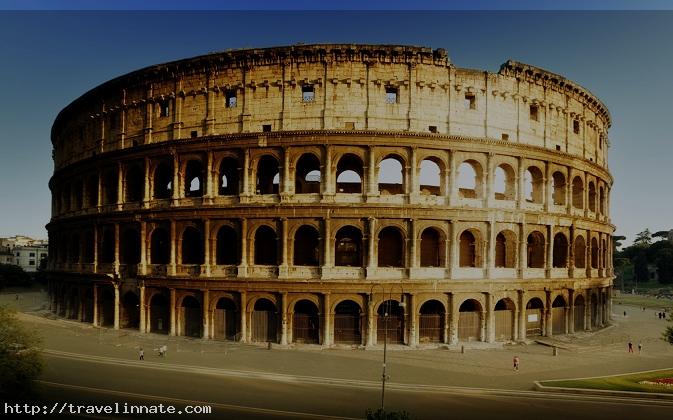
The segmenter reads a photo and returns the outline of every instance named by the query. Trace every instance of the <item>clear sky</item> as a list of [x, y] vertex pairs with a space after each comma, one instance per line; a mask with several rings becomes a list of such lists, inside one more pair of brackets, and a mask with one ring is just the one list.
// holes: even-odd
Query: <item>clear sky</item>
[[[510, 57], [563, 75], [589, 89], [607, 105], [614, 121], [610, 132], [610, 169], [615, 179], [611, 205], [612, 219], [619, 233], [631, 238], [647, 226], [653, 231], [673, 228], [673, 138], [673, 12], [501, 11], [456, 11], [398, 12], [364, 11], [340, 12], [329, 11], [241, 12], [213, 11], [197, 12], [124, 11], [110, 12], [0, 12], [0, 78], [3, 89], [0, 104], [0, 236], [19, 234], [46, 237], [44, 226], [50, 218], [50, 194], [47, 184], [52, 172], [50, 127], [58, 111], [85, 91], [109, 79], [144, 66], [231, 48], [262, 47], [302, 43], [336, 42], [413, 44], [446, 49], [452, 62], [458, 66], [496, 71]], [[12, 1], [3, 1], [0, 8], [12, 8]], [[39, 0], [22, 3], [42, 7]], [[264, 2], [258, 1], [251, 4], [259, 9]], [[199, 1], [193, 7], [208, 8]], [[390, 2], [391, 7], [407, 3]]]

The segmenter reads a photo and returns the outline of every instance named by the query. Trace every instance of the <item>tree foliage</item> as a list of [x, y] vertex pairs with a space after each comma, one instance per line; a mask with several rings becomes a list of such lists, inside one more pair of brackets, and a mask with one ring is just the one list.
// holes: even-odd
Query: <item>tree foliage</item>
[[634, 241], [634, 245], [638, 246], [643, 247], [649, 246], [651, 243], [651, 233], [649, 229], [648, 228], [641, 232], [640, 232], [636, 235], [636, 239]]
[[659, 240], [663, 240], [668, 238], [669, 231], [665, 230], [663, 231], [658, 231], [652, 234], [652, 238], [658, 238]]
[[0, 264], [0, 288], [3, 288], [7, 286], [30, 286], [31, 278], [29, 274], [25, 272], [22, 268], [16, 265], [4, 264]]
[[669, 284], [673, 283], [673, 249], [669, 248], [663, 248], [658, 251], [655, 258], [655, 261], [659, 278], [659, 282], [663, 284]]
[[10, 400], [23, 399], [31, 397], [33, 380], [37, 378], [42, 371], [43, 363], [38, 347], [40, 341], [36, 335], [25, 330], [16, 318], [14, 311], [6, 307], [0, 306], [0, 400]]
[[642, 282], [646, 282], [649, 280], [649, 276], [648, 263], [646, 253], [643, 249], [635, 257], [633, 260], [634, 268], [634, 273], [637, 281]]

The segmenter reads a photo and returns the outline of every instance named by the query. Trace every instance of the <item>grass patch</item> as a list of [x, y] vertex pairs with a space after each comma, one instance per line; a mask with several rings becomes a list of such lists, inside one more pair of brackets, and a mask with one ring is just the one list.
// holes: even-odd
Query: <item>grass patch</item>
[[649, 309], [661, 310], [665, 308], [673, 309], [673, 299], [666, 299], [662, 298], [658, 299], [654, 297], [639, 295], [621, 294], [623, 295], [613, 297], [613, 303], [634, 306], [640, 308], [645, 307]]
[[651, 392], [662, 393], [669, 393], [673, 394], [673, 388], [669, 387], [641, 384], [637, 383], [646, 380], [651, 380], [669, 377], [673, 377], [673, 369], [666, 369], [647, 373], [633, 374], [587, 379], [573, 380], [547, 381], [541, 383], [542, 385], [550, 387], [559, 387], [621, 391]]

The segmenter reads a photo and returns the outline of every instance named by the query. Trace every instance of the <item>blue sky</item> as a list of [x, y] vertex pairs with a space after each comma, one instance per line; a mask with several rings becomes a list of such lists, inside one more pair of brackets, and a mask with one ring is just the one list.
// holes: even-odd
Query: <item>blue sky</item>
[[[90, 88], [109, 79], [144, 66], [230, 48], [260, 47], [298, 43], [343, 42], [414, 44], [446, 49], [454, 65], [495, 71], [510, 57], [559, 73], [591, 90], [609, 107], [614, 121], [610, 133], [610, 168], [616, 180], [612, 195], [612, 218], [618, 233], [630, 237], [647, 226], [653, 231], [672, 228], [673, 188], [670, 184], [673, 153], [673, 79], [670, 74], [673, 68], [673, 12], [528, 12], [460, 11], [396, 12], [368, 11], [336, 12], [233, 12], [229, 11], [136, 12], [0, 12], [0, 80], [4, 80], [0, 110], [0, 236], [23, 234], [46, 237], [44, 226], [50, 218], [50, 196], [47, 185], [53, 169], [49, 134], [52, 121], [61, 108]], [[4, 1], [0, 8], [7, 8], [10, 2]]]

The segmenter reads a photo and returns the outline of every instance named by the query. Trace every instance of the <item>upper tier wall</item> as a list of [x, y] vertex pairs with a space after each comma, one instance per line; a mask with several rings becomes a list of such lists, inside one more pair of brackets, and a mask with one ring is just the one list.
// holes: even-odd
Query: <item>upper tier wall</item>
[[[501, 139], [563, 151], [606, 166], [610, 117], [604, 105], [586, 90], [562, 77], [535, 67], [511, 61], [505, 62], [498, 73], [457, 68], [450, 64], [445, 51], [416, 47], [349, 45], [314, 45], [238, 51], [213, 54], [146, 68], [112, 80], [88, 92], [64, 109], [57, 118], [51, 131], [56, 170], [95, 154], [151, 143], [194, 137], [252, 132], [288, 130], [360, 130], [407, 131]], [[305, 100], [303, 89], [313, 90], [312, 100]], [[230, 106], [232, 96], [236, 97], [234, 106]]]

